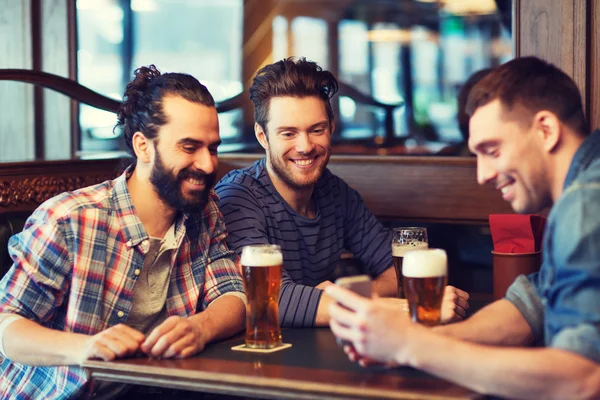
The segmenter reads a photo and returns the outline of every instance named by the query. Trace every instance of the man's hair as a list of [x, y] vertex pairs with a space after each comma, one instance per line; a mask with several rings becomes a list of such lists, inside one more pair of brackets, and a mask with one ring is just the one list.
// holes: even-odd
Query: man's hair
[[472, 88], [469, 94], [466, 108], [467, 114], [470, 118], [478, 108], [486, 105], [499, 98], [504, 111], [510, 113], [514, 111], [528, 114], [522, 119], [531, 118], [537, 112], [544, 110], [554, 113], [560, 121], [582, 135], [587, 135], [589, 131], [587, 126], [579, 91], [573, 80], [561, 70], [553, 65], [536, 57], [522, 57], [510, 61], [494, 69]]
[[265, 132], [269, 120], [270, 100], [274, 97], [292, 96], [300, 98], [315, 96], [323, 100], [325, 104], [329, 122], [333, 122], [334, 116], [330, 101], [338, 90], [338, 82], [332, 73], [324, 70], [314, 62], [308, 61], [304, 58], [295, 59], [291, 57], [266, 66], [259, 70], [253, 81], [250, 91], [250, 98], [254, 105], [254, 114], [255, 122], [259, 124]]
[[132, 140], [134, 134], [139, 131], [150, 139], [156, 139], [160, 126], [168, 122], [163, 110], [162, 103], [163, 98], [170, 95], [182, 97], [189, 101], [210, 107], [215, 105], [214, 99], [206, 87], [195, 78], [190, 75], [181, 73], [167, 73], [163, 74], [153, 65], [139, 67], [134, 72], [134, 79], [127, 85], [123, 99], [118, 112], [118, 121], [114, 129], [121, 126], [127, 152], [133, 157], [137, 158], [133, 149]]
[[469, 131], [469, 122], [470, 116], [467, 115], [466, 108], [467, 102], [471, 89], [487, 75], [492, 69], [490, 68], [485, 68], [473, 73], [461, 87], [458, 94], [457, 101], [457, 117], [459, 129], [464, 141], [468, 141]]

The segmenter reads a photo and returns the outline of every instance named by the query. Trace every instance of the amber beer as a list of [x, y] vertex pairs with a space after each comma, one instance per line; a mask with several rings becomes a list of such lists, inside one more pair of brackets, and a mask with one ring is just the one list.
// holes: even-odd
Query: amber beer
[[392, 252], [393, 262], [398, 282], [398, 298], [405, 298], [405, 294], [403, 292], [403, 258], [406, 253], [413, 250], [426, 249], [428, 248], [428, 242], [414, 242], [407, 244], [402, 244], [392, 243]]
[[395, 268], [397, 279], [398, 298], [405, 298], [405, 294], [403, 292], [403, 274], [402, 269], [403, 261], [403, 257], [406, 252], [419, 249], [428, 249], [428, 240], [426, 227], [399, 227], [392, 230], [392, 249], [393, 263]]
[[283, 259], [280, 247], [276, 245], [252, 245], [243, 247], [241, 261], [244, 284], [247, 297], [246, 327], [245, 342], [246, 346], [251, 348], [266, 349], [273, 348], [281, 345], [281, 332], [279, 324], [279, 313], [278, 304], [281, 285]]
[[440, 324], [441, 314], [441, 307], [446, 284], [447, 284], [447, 257], [445, 251], [440, 249], [432, 249], [428, 250], [418, 250], [409, 252], [405, 254], [403, 263], [404, 285], [405, 294], [409, 304], [410, 313], [413, 320], [427, 326], [434, 326]]

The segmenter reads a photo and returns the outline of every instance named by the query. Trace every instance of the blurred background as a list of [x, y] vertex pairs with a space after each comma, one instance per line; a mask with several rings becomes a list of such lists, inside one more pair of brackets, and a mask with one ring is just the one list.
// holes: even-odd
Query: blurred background
[[[334, 137], [336, 154], [371, 154], [461, 155], [463, 139], [457, 124], [457, 94], [461, 86], [473, 72], [503, 63], [513, 57], [511, 0], [250, 0], [76, 0], [77, 50], [77, 81], [111, 98], [119, 99], [134, 69], [142, 65], [155, 64], [162, 72], [188, 72], [207, 86], [218, 102], [234, 97], [249, 87], [252, 77], [261, 66], [291, 56], [304, 56], [334, 73], [343, 84], [339, 94], [333, 99], [337, 130]], [[116, 117], [112, 114], [82, 104], [79, 108], [80, 150], [82, 154], [121, 149], [121, 140], [113, 132]], [[237, 109], [220, 114], [221, 134], [225, 144], [221, 151], [253, 151], [257, 148], [252, 129], [252, 107], [244, 94]]]

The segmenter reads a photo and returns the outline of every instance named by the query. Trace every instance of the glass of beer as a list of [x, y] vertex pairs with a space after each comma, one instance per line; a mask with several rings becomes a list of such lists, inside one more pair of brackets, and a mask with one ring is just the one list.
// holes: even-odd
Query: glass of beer
[[434, 326], [440, 324], [441, 314], [441, 307], [445, 289], [447, 282], [447, 256], [445, 251], [441, 249], [430, 249], [426, 250], [416, 250], [408, 252], [404, 255], [403, 265], [404, 283], [405, 294], [408, 301], [409, 309], [412, 320], [427, 326]]
[[398, 298], [405, 298], [405, 294], [403, 292], [403, 274], [402, 267], [404, 254], [409, 251], [428, 248], [428, 240], [426, 228], [420, 227], [405, 227], [401, 228], [393, 228], [392, 247], [392, 256], [397, 278]]
[[241, 261], [244, 285], [247, 298], [245, 345], [250, 348], [263, 349], [268, 349], [280, 346], [282, 338], [279, 322], [279, 309], [278, 304], [281, 285], [283, 262], [283, 258], [280, 246], [267, 244], [268, 245], [253, 245], [245, 246], [242, 250]]

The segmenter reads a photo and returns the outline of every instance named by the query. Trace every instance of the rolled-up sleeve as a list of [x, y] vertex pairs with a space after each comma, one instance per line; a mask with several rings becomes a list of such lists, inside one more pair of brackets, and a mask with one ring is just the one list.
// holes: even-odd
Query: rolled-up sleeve
[[519, 311], [530, 327], [535, 338], [534, 342], [537, 343], [543, 339], [544, 329], [544, 306], [540, 297], [533, 283], [537, 277], [537, 273], [528, 276], [522, 275], [518, 276], [513, 283], [507, 290], [506, 299], [510, 301]]
[[56, 309], [63, 303], [69, 284], [68, 280], [72, 266], [60, 222], [52, 217], [52, 211], [41, 206], [28, 219], [22, 232], [12, 237], [9, 242], [8, 250], [14, 264], [0, 282], [0, 313], [6, 313], [17, 314], [39, 323], [46, 323], [54, 314]]
[[567, 190], [553, 211], [558, 218], [550, 238], [551, 242], [548, 249], [550, 253], [552, 268], [549, 272], [543, 295], [546, 305], [546, 321], [549, 338], [549, 346], [564, 349], [581, 355], [596, 362], [600, 362], [600, 183], [576, 184]]
[[244, 289], [241, 274], [237, 264], [237, 257], [234, 251], [229, 249], [226, 242], [227, 232], [223, 218], [216, 205], [217, 200], [216, 196], [212, 199], [216, 201], [210, 205], [214, 220], [214, 227], [210, 239], [210, 246], [208, 252], [208, 261], [205, 273], [205, 296], [202, 303], [204, 309], [213, 301], [222, 295], [228, 293], [235, 292], [237, 297], [246, 302]]

